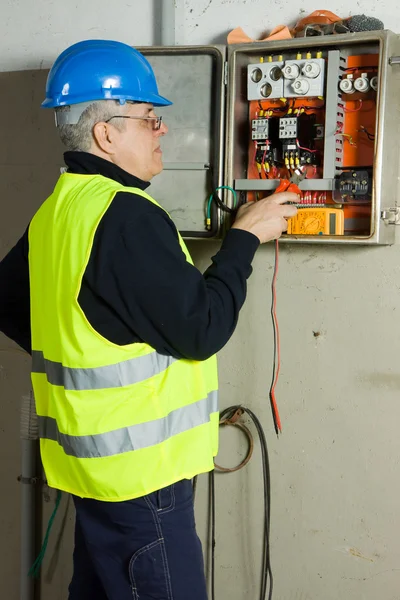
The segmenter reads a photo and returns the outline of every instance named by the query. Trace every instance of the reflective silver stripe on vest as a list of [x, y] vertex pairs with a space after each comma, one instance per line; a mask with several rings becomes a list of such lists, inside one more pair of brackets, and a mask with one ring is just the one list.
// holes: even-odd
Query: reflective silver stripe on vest
[[218, 412], [218, 391], [213, 391], [204, 399], [173, 411], [166, 417], [152, 421], [131, 426], [96, 435], [72, 436], [60, 432], [56, 420], [50, 417], [39, 416], [39, 437], [55, 441], [61, 446], [66, 454], [78, 458], [98, 458], [111, 456], [141, 449], [161, 443], [178, 434], [206, 423], [210, 421], [210, 414]]
[[32, 373], [45, 373], [50, 384], [63, 387], [67, 390], [86, 390], [103, 389], [123, 387], [143, 381], [157, 375], [167, 369], [176, 359], [170, 356], [164, 356], [154, 351], [146, 355], [120, 362], [116, 364], [93, 368], [75, 368], [65, 367], [60, 363], [45, 359], [41, 351], [32, 351]]

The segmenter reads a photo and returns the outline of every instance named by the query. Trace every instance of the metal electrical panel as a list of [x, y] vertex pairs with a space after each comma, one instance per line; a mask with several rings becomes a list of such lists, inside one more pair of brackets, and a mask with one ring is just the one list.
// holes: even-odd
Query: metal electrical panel
[[224, 182], [249, 202], [265, 197], [277, 188], [281, 179], [290, 179], [300, 175], [298, 211], [298, 218], [289, 223], [288, 233], [280, 239], [285, 243], [390, 244], [395, 242], [395, 224], [400, 223], [400, 211], [398, 206], [400, 158], [399, 146], [400, 122], [395, 99], [400, 97], [400, 36], [387, 31], [378, 31], [355, 34], [293, 39], [269, 43], [243, 44], [228, 47], [228, 76]]

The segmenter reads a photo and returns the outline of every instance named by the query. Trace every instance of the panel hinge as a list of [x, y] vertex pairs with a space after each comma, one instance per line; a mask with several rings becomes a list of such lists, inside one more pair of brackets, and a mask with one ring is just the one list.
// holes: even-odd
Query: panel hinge
[[390, 208], [384, 209], [381, 212], [381, 217], [383, 221], [387, 224], [391, 224], [400, 225], [400, 208], [398, 207], [394, 207]]
[[225, 86], [227, 85], [228, 81], [228, 62], [226, 61], [224, 62], [223, 77], [223, 82]]

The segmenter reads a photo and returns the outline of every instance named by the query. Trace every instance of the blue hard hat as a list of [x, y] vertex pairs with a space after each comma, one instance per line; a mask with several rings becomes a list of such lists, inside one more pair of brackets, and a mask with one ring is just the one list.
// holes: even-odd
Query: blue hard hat
[[159, 95], [156, 80], [152, 67], [145, 57], [137, 50], [121, 42], [105, 40], [88, 40], [74, 44], [61, 53], [53, 65], [48, 76], [46, 86], [46, 98], [41, 106], [45, 108], [55, 108], [63, 106], [102, 100], [118, 100], [123, 104], [127, 101], [150, 103], [156, 106], [166, 106], [173, 103]]

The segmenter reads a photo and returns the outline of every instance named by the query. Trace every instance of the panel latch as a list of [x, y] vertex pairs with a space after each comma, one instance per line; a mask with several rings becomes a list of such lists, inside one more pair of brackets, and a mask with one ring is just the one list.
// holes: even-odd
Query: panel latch
[[399, 225], [400, 223], [400, 208], [398, 207], [394, 207], [390, 208], [384, 209], [381, 212], [381, 217], [385, 224], [392, 224]]

